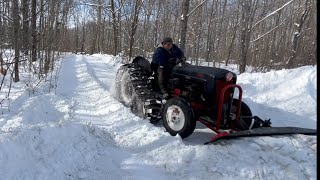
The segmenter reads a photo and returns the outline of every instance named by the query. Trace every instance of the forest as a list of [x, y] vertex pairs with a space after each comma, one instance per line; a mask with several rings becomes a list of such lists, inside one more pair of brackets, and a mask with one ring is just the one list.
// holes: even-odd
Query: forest
[[[42, 77], [55, 68], [55, 61], [63, 52], [67, 52], [91, 54], [98, 53], [122, 56], [129, 60], [138, 55], [150, 58], [154, 50], [164, 37], [172, 37], [175, 43], [185, 52], [186, 56], [191, 63], [210, 62], [228, 64], [239, 64], [239, 73], [246, 72], [246, 66], [251, 66], [256, 72], [265, 72], [273, 69], [294, 68], [306, 65], [316, 65], [316, 22], [316, 1], [312, 0], [183, 0], [67, 0], [0, 0], [0, 51], [1, 73], [6, 74], [9, 70], [15, 82], [19, 82], [19, 68], [23, 66]], [[36, 62], [38, 69], [34, 67]]]

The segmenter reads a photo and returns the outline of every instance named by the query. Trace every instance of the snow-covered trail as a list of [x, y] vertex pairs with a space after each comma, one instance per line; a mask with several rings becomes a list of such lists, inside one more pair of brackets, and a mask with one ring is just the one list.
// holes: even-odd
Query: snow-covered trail
[[[203, 145], [213, 134], [199, 124], [194, 134], [184, 140], [179, 137], [173, 137], [165, 132], [161, 124], [155, 126], [131, 113], [130, 110], [115, 100], [112, 95], [112, 85], [116, 70], [119, 65], [112, 56], [99, 55], [89, 56], [68, 54], [64, 58], [56, 94], [39, 94], [31, 98], [24, 95], [13, 104], [17, 108], [0, 120], [0, 179], [155, 179], [282, 179], [316, 179], [316, 137], [300, 135], [284, 137], [267, 137], [245, 138], [221, 142], [214, 145]], [[282, 111], [275, 107], [266, 107], [264, 112], [263, 100], [258, 105], [254, 98], [245, 97], [249, 105], [255, 105], [254, 112], [275, 116]], [[292, 114], [290, 118], [297, 119], [299, 115]], [[303, 127], [313, 126], [313, 122]]]

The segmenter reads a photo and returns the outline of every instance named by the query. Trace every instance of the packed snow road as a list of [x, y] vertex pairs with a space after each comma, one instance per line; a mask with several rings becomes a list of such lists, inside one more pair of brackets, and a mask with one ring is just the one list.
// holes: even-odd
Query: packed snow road
[[[0, 119], [0, 179], [154, 179], [282, 179], [316, 179], [316, 152], [317, 140], [314, 136], [297, 135], [281, 137], [266, 137], [244, 138], [234, 140], [222, 141], [214, 145], [202, 145], [214, 134], [199, 124], [193, 134], [184, 140], [179, 137], [173, 137], [164, 131], [161, 123], [153, 125], [131, 113], [129, 109], [125, 107], [113, 98], [113, 86], [116, 69], [120, 66], [119, 60], [113, 56], [103, 55], [81, 55], [67, 54], [64, 58], [60, 74], [56, 93], [40, 93], [30, 98], [26, 92], [18, 97], [12, 105], [12, 110]], [[266, 118], [271, 118], [273, 125], [315, 128], [316, 124], [316, 67], [305, 67], [296, 70], [254, 74], [246, 73], [240, 76], [238, 81], [244, 88], [244, 100], [251, 107], [254, 114]], [[294, 89], [292, 85], [298, 85], [299, 92], [283, 92]], [[296, 78], [309, 80], [303, 83], [294, 82]], [[290, 78], [282, 81], [278, 78], [284, 75]], [[285, 93], [293, 99], [286, 99], [282, 93]]]

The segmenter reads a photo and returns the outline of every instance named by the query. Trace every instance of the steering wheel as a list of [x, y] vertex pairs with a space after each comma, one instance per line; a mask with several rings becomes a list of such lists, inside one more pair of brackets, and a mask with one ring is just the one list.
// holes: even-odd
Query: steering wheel
[[186, 59], [186, 58], [183, 57], [183, 58], [178, 59], [180, 58], [173, 58], [169, 59], [169, 63], [171, 63], [177, 65], [183, 63], [185, 63]]

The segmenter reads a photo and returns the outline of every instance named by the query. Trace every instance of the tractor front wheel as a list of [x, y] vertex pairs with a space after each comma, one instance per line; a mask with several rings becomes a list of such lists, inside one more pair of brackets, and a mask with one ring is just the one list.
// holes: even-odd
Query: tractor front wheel
[[[255, 121], [252, 118], [252, 113], [248, 105], [243, 102], [241, 102], [241, 107], [239, 120], [237, 124], [236, 123], [236, 128], [240, 130], [247, 130], [252, 126], [251, 124]], [[232, 116], [233, 123], [235, 121], [236, 111], [237, 111], [237, 107], [239, 100], [237, 99], [233, 99], [232, 108], [232, 112], [231, 110]]]
[[174, 98], [169, 99], [166, 103], [163, 110], [163, 123], [165, 128], [172, 136], [176, 136], [178, 134], [182, 137], [180, 138], [185, 138], [191, 135], [195, 129], [196, 123], [192, 109], [189, 104], [185, 99], [177, 97], [172, 97]]

